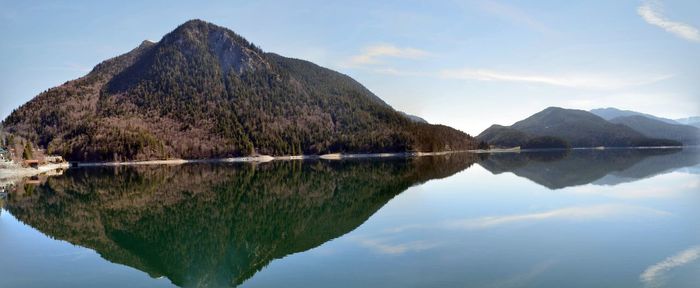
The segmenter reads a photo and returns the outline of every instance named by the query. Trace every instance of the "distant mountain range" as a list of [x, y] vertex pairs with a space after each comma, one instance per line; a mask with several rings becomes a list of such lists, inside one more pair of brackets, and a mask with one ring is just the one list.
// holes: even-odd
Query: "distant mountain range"
[[688, 125], [698, 127], [700, 128], [700, 116], [695, 116], [697, 117], [691, 117], [678, 119], [674, 120], [680, 124]]
[[610, 108], [588, 111], [550, 107], [510, 126], [493, 125], [477, 136], [478, 140], [486, 142], [492, 146], [505, 147], [537, 148], [594, 147], [635, 147], [697, 145], [700, 141], [700, 128], [679, 124], [672, 120], [632, 111], [626, 111]]
[[700, 128], [692, 126], [679, 124], [673, 124], [656, 120], [644, 116], [637, 115], [633, 116], [624, 116], [611, 119], [610, 122], [625, 125], [635, 130], [640, 132], [646, 136], [655, 138], [670, 139], [681, 142], [685, 145], [695, 145], [700, 144]]
[[191, 20], [178, 27], [156, 43], [145, 41], [132, 51], [101, 63], [85, 76], [48, 90], [17, 109], [3, 121], [6, 130], [47, 149], [49, 153], [61, 155], [70, 160], [85, 161], [114, 161], [174, 158], [215, 158], [261, 154], [282, 155], [421, 151], [422, 152], [473, 149], [479, 144], [472, 136], [446, 126], [429, 124], [423, 119], [398, 112], [352, 78], [309, 62], [265, 52], [232, 31], [200, 20]]
[[649, 114], [634, 111], [626, 110], [622, 110], [615, 108], [608, 107], [610, 108], [602, 108], [594, 109], [590, 110], [590, 112], [606, 120], [609, 120], [620, 117], [637, 116], [641, 116], [652, 119], [671, 124], [680, 124], [675, 121], [671, 119], [656, 116]]
[[590, 112], [599, 116], [607, 120], [611, 120], [615, 118], [631, 116], [641, 116], [649, 118], [670, 124], [679, 125], [677, 124], [694, 126], [700, 128], [700, 116], [690, 117], [672, 120], [667, 118], [659, 117], [649, 114], [634, 111], [626, 110], [622, 110], [614, 108], [602, 108], [590, 110]]

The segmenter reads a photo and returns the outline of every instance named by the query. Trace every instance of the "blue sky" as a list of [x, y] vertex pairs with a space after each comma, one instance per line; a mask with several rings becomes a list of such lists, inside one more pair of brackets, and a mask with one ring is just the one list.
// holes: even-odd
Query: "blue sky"
[[146, 39], [157, 40], [186, 20], [198, 18], [232, 29], [266, 51], [308, 60], [352, 76], [397, 109], [421, 116], [434, 123], [447, 124], [475, 135], [493, 123], [507, 125], [550, 106], [584, 109], [613, 106], [673, 118], [700, 115], [700, 0], [640, 1], [488, 1], [484, 0], [440, 1], [208, 1], [120, 1], [0, 1], [0, 118], [6, 117], [12, 110], [42, 91], [83, 75], [99, 62], [130, 50]]

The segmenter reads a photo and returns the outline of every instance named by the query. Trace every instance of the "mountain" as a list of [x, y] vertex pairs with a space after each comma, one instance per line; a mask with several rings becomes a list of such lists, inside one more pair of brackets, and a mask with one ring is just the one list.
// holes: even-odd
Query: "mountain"
[[619, 117], [609, 120], [612, 123], [623, 124], [643, 134], [648, 137], [674, 140], [682, 143], [685, 145], [695, 145], [700, 144], [700, 128], [687, 125], [675, 124], [671, 124], [643, 116], [637, 115], [632, 116], [627, 116]]
[[681, 124], [688, 125], [700, 128], [700, 116], [696, 116], [694, 117], [683, 118], [679, 119], [675, 119], [675, 121]]
[[462, 150], [476, 147], [476, 141], [467, 134], [446, 126], [418, 123], [401, 114], [352, 78], [309, 62], [265, 52], [232, 31], [200, 20], [191, 20], [179, 26], [156, 43], [145, 41], [132, 51], [101, 63], [85, 76], [44, 92], [14, 111], [4, 120], [5, 130], [29, 140], [53, 153], [74, 161], [113, 161], [176, 158], [212, 158], [259, 154], [282, 155], [315, 154], [343, 152], [389, 152]]
[[[649, 138], [638, 132], [624, 125], [611, 123], [602, 118], [587, 111], [550, 107], [508, 127], [502, 126], [492, 126], [476, 137], [479, 141], [484, 141], [492, 145], [503, 147], [509, 147], [520, 146], [524, 148], [563, 148], [562, 145], [573, 147], [597, 147], [601, 146], [610, 147], [661, 146], [680, 146], [681, 143], [670, 140]], [[553, 145], [549, 147], [541, 143], [550, 143]]]
[[491, 143], [499, 146], [508, 147], [513, 147], [520, 146], [529, 140], [530, 136], [522, 132], [517, 130], [510, 127], [494, 124], [485, 130], [477, 136], [477, 140], [478, 139], [487, 143]]
[[614, 108], [600, 108], [598, 109], [594, 109], [590, 110], [590, 112], [606, 120], [609, 120], [620, 117], [635, 116], [642, 116], [670, 124], [680, 124], [674, 120], [655, 116], [650, 114], [627, 110], [622, 110]]
[[655, 138], [669, 139], [681, 142], [686, 145], [695, 145], [700, 143], [700, 131], [697, 126], [693, 127], [693, 123], [700, 124], [700, 117], [692, 117], [675, 120], [659, 117], [653, 115], [627, 110], [621, 110], [614, 108], [602, 108], [589, 111], [613, 123], [625, 125], [639, 132], [648, 137]]

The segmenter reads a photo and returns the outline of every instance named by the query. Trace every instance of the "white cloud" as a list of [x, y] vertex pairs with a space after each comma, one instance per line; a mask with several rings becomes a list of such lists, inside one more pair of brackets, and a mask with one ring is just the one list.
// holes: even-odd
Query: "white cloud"
[[403, 243], [394, 244], [388, 243], [387, 239], [375, 238], [358, 237], [353, 239], [362, 246], [372, 249], [379, 253], [384, 254], [401, 254], [412, 251], [414, 252], [421, 251], [433, 248], [439, 244], [423, 241], [414, 241]]
[[348, 63], [353, 66], [377, 64], [381, 62], [381, 58], [419, 59], [430, 55], [430, 53], [419, 49], [408, 47], [399, 47], [389, 44], [381, 44], [367, 47], [363, 51], [363, 53], [352, 57]]
[[462, 229], [479, 229], [516, 223], [525, 222], [535, 222], [553, 219], [566, 220], [580, 220], [607, 219], [614, 216], [627, 215], [654, 214], [652, 215], [669, 215], [668, 212], [642, 207], [612, 204], [603, 204], [601, 205], [574, 207], [570, 207], [536, 213], [486, 217], [454, 221], [447, 224], [448, 227]]
[[402, 70], [391, 67], [376, 67], [378, 68], [369, 69], [371, 72], [379, 74], [395, 76], [401, 76], [410, 77], [417, 76], [424, 77], [431, 76], [427, 73], [407, 70]]
[[466, 80], [489, 81], [514, 82], [540, 84], [582, 89], [609, 90], [619, 89], [632, 86], [637, 86], [649, 84], [670, 78], [673, 75], [663, 75], [648, 77], [644, 79], [627, 79], [606, 75], [595, 74], [587, 75], [546, 75], [536, 74], [514, 73], [482, 69], [463, 68], [461, 69], [447, 69], [439, 72], [440, 77], [447, 79], [457, 79]]
[[600, 205], [580, 206], [567, 207], [546, 211], [522, 214], [518, 214], [497, 216], [488, 216], [476, 218], [458, 219], [432, 224], [413, 224], [385, 229], [383, 232], [387, 234], [395, 234], [410, 230], [425, 229], [433, 229], [437, 228], [442, 229], [479, 230], [519, 223], [530, 223], [551, 220], [584, 221], [595, 220], [607, 220], [616, 217], [627, 217], [632, 216], [639, 217], [647, 215], [654, 216], [668, 216], [672, 213], [647, 207], [636, 206], [621, 204], [598, 204]]
[[675, 268], [683, 266], [695, 261], [700, 257], [700, 246], [694, 246], [668, 258], [647, 268], [640, 276], [640, 280], [644, 283], [646, 287], [662, 287], [662, 278], [665, 273]]
[[696, 28], [690, 25], [680, 22], [671, 21], [665, 18], [661, 10], [661, 5], [657, 2], [647, 1], [637, 9], [638, 14], [648, 23], [659, 27], [675, 35], [690, 41], [700, 42], [700, 31]]

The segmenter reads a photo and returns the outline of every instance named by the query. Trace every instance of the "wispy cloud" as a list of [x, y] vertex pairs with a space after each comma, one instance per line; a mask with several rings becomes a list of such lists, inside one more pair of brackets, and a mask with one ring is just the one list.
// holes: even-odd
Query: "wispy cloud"
[[353, 239], [362, 246], [369, 248], [379, 253], [384, 254], [402, 254], [408, 252], [413, 252], [426, 250], [437, 246], [439, 244], [425, 241], [414, 241], [403, 243], [397, 243], [395, 244], [389, 243], [388, 239], [378, 238], [358, 237]]
[[664, 75], [652, 76], [641, 79], [627, 79], [606, 75], [556, 75], [548, 75], [525, 73], [516, 73], [482, 69], [463, 68], [461, 69], [447, 69], [439, 72], [439, 76], [446, 79], [457, 79], [466, 80], [489, 81], [514, 82], [539, 84], [575, 88], [602, 90], [611, 90], [634, 86], [646, 85], [670, 78], [674, 75]]
[[646, 207], [621, 204], [611, 204], [604, 204], [585, 206], [574, 206], [539, 212], [520, 214], [504, 215], [450, 220], [439, 223], [427, 224], [412, 224], [385, 229], [383, 232], [387, 234], [395, 234], [410, 230], [421, 229], [453, 229], [474, 230], [487, 229], [511, 224], [526, 223], [531, 223], [550, 220], [584, 221], [606, 219], [611, 219], [614, 217], [633, 216], [637, 217], [644, 216], [668, 216], [672, 214], [668, 212]]
[[368, 69], [366, 69], [374, 73], [379, 74], [395, 76], [413, 77], [414, 76], [426, 77], [433, 76], [430, 74], [425, 72], [421, 72], [401, 69], [397, 69], [392, 67], [373, 67]]
[[476, 2], [479, 8], [499, 18], [524, 26], [536, 31], [549, 34], [553, 32], [553, 30], [521, 9], [515, 6], [496, 1], [488, 0], [486, 1], [480, 1]]
[[581, 220], [606, 219], [614, 216], [627, 215], [654, 214], [652, 215], [669, 215], [668, 212], [642, 207], [613, 204], [602, 204], [598, 205], [577, 207], [570, 207], [547, 211], [525, 214], [486, 217], [471, 219], [460, 220], [447, 223], [447, 227], [465, 229], [476, 229], [489, 228], [508, 224], [534, 222], [553, 219], [564, 220]]
[[646, 287], [662, 287], [664, 274], [672, 269], [686, 265], [695, 261], [700, 257], [700, 246], [694, 246], [668, 258], [647, 268], [640, 276], [640, 280], [644, 283]]
[[351, 57], [349, 61], [348, 61], [351, 66], [368, 65], [381, 63], [381, 58], [421, 59], [430, 55], [430, 53], [420, 49], [408, 47], [400, 47], [390, 44], [380, 44], [371, 46], [365, 48], [361, 54]]
[[659, 1], [645, 1], [637, 10], [638, 14], [648, 23], [659, 27], [677, 36], [690, 41], [700, 42], [700, 31], [696, 28], [688, 24], [680, 22], [670, 21], [663, 15], [662, 6]]
[[406, 69], [397, 69], [385, 60], [390, 58], [405, 59], [420, 59], [434, 55], [427, 51], [409, 47], [400, 47], [390, 44], [381, 44], [364, 48], [362, 53], [351, 57], [347, 60], [339, 64], [339, 67], [361, 69], [372, 73], [395, 76], [423, 77], [460, 80], [483, 81], [490, 81], [546, 85], [579, 89], [598, 90], [614, 90], [650, 84], [671, 78], [675, 75], [669, 74], [645, 75], [625, 75], [606, 73], [590, 72], [563, 74], [541, 74], [529, 72], [517, 72], [467, 67], [452, 69], [424, 70]]

